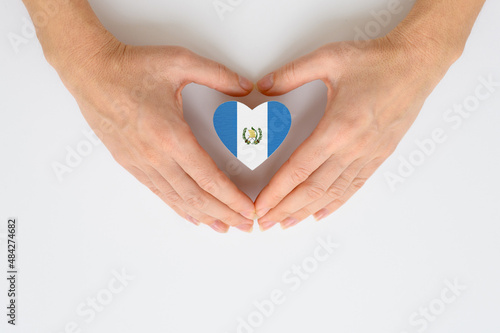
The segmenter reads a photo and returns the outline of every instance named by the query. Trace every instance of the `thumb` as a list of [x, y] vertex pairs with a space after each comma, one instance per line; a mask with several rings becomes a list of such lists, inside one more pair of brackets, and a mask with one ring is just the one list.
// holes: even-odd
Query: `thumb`
[[233, 96], [244, 96], [249, 94], [254, 88], [253, 82], [244, 77], [240, 76], [236, 73], [230, 70], [225, 66], [219, 63], [200, 56], [192, 52], [189, 64], [189, 69], [185, 73], [185, 80], [189, 83], [197, 83], [219, 91], [225, 94]]
[[267, 75], [257, 82], [257, 88], [264, 94], [270, 96], [283, 95], [307, 83], [320, 79], [325, 81], [327, 77], [326, 63], [328, 58], [328, 55], [320, 49], [293, 61], [287, 64], [274, 72]]

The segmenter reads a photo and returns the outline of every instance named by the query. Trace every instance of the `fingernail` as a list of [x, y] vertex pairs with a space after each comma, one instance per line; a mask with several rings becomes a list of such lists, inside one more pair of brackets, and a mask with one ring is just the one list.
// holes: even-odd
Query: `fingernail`
[[281, 221], [281, 225], [282, 229], [286, 229], [291, 227], [299, 223], [299, 220], [298, 220], [294, 218], [288, 217], [282, 223]]
[[273, 86], [274, 84], [274, 73], [272, 73], [267, 75], [258, 82], [257, 85], [259, 89], [259, 90], [264, 91], [270, 90]]
[[257, 209], [256, 216], [257, 214], [257, 218], [261, 218], [262, 217], [269, 212], [270, 208], [263, 208], [258, 210]]
[[236, 228], [244, 232], [245, 232], [249, 233], [253, 231], [253, 224], [242, 224], [234, 227]]
[[246, 78], [245, 77], [239, 76], [239, 83], [240, 85], [243, 89], [248, 91], [253, 90], [254, 86], [253, 82]]
[[254, 210], [250, 211], [241, 212], [240, 215], [241, 215], [248, 219], [254, 221], [252, 220], [256, 219], [256, 218], [255, 214], [256, 215]]
[[227, 232], [229, 227], [221, 221], [220, 220], [216, 220], [213, 224], [210, 225], [211, 228], [216, 231], [220, 233], [225, 233]]
[[188, 215], [186, 216], [186, 220], [196, 225], [197, 226], [201, 225], [200, 224], [200, 222], [194, 218]]
[[265, 231], [271, 228], [276, 224], [277, 224], [277, 222], [271, 221], [267, 221], [262, 223], [259, 225], [261, 231]]
[[325, 208], [317, 212], [313, 215], [316, 220], [317, 221], [318, 221], [328, 216], [329, 215], [329, 211]]

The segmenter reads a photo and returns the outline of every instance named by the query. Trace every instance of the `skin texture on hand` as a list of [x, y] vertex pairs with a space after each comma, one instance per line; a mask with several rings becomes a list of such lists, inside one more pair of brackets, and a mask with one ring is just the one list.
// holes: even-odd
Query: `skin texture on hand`
[[[192, 82], [207, 86], [232, 96], [245, 96], [253, 90], [253, 83], [215, 62], [197, 55], [184, 48], [167, 46], [132, 46], [121, 43], [102, 27], [86, 1], [61, 2], [58, 13], [46, 26], [37, 26], [37, 33], [44, 49], [45, 56], [57, 71], [65, 85], [77, 101], [83, 115], [91, 127], [111, 153], [115, 160], [177, 212], [180, 216], [197, 225], [201, 223], [208, 225], [218, 232], [225, 233], [231, 225], [247, 233], [252, 230], [254, 214], [254, 203], [231, 182], [202, 148], [197, 141], [183, 117], [181, 90], [188, 84]], [[29, 1], [28, 9], [36, 11], [43, 6], [38, 0]], [[67, 26], [68, 20], [73, 22], [71, 30], [62, 32], [58, 28]]]
[[[322, 79], [328, 87], [328, 100], [325, 114], [312, 134], [291, 156], [257, 198], [257, 213], [262, 215], [262, 209], [273, 208], [258, 220], [262, 228], [266, 229], [279, 222], [286, 228], [294, 225], [314, 213], [319, 220], [327, 216], [348, 200], [366, 181], [392, 152], [416, 118], [427, 96], [440, 79], [438, 75], [431, 76], [419, 66], [415, 66], [415, 59], [410, 59], [405, 52], [386, 38], [366, 42], [363, 46], [346, 43], [338, 43], [327, 45], [279, 70], [272, 76], [273, 86], [264, 93], [271, 95], [283, 94], [306, 82]], [[267, 77], [260, 82], [260, 88], [265, 88]]]
[[318, 220], [326, 217], [339, 208], [359, 190], [376, 170], [393, 152], [416, 118], [426, 99], [462, 51], [473, 23], [484, 1], [480, 0], [419, 0], [407, 18], [394, 30], [385, 37], [363, 42], [344, 42], [327, 45], [291, 63], [264, 77], [257, 84], [260, 91], [269, 96], [282, 95], [306, 83], [321, 79], [328, 87], [328, 101], [324, 116], [313, 133], [289, 158], [259, 195], [255, 203], [260, 228], [265, 231], [278, 223], [285, 229], [295, 225], [312, 214]]
[[207, 86], [233, 96], [246, 95], [254, 86], [219, 64], [199, 56], [183, 48], [162, 46], [137, 47], [129, 46], [113, 41], [84, 68], [80, 67], [78, 71], [86, 73], [74, 81], [71, 75], [64, 81], [77, 101], [86, 120], [112, 154], [115, 160], [157, 195], [180, 215], [195, 224], [204, 223], [221, 232], [226, 232], [231, 225], [249, 232], [253, 225], [254, 203], [230, 181], [198, 143], [183, 117], [181, 91], [186, 84], [193, 82]]

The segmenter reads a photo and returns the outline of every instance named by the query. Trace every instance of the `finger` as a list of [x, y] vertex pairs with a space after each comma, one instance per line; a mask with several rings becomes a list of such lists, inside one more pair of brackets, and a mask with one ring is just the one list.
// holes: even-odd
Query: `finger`
[[234, 211], [251, 220], [255, 219], [255, 209], [253, 201], [241, 191], [235, 185], [217, 166], [213, 160], [199, 144], [191, 132], [183, 138], [184, 146], [181, 154], [175, 156], [175, 160], [186, 173], [205, 191], [222, 202]]
[[[332, 201], [343, 196], [346, 191], [350, 186], [365, 164], [366, 163], [359, 160], [356, 160], [344, 170], [341, 174], [325, 192], [323, 196], [310, 205], [313, 206], [318, 204], [320, 208]], [[308, 205], [298, 210], [286, 218], [281, 223], [281, 227], [284, 229], [294, 226], [316, 212], [318, 210], [311, 209]]]
[[152, 168], [147, 168], [148, 176], [151, 180], [153, 186], [157, 188], [160, 192], [158, 195], [170, 206], [182, 207], [183, 210], [197, 222], [209, 225], [213, 224], [216, 219], [213, 217], [202, 213], [185, 204], [183, 200], [180, 196], [166, 179], [162, 176], [157, 171]]
[[168, 176], [168, 181], [184, 202], [188, 206], [197, 211], [215, 218], [230, 226], [236, 226], [244, 224], [253, 224], [253, 220], [247, 219], [240, 214], [234, 211], [198, 186], [196, 182], [188, 175], [184, 171], [177, 163], [174, 162], [158, 171], [166, 180]]
[[198, 226], [200, 223], [199, 221], [191, 216], [168, 200], [167, 199], [162, 191], [160, 191], [157, 187], [151, 180], [143, 171], [138, 168], [134, 166], [131, 166], [126, 168], [130, 173], [144, 185], [147, 187], [156, 195], [170, 207], [180, 216], [190, 222]]
[[197, 210], [186, 204], [176, 191], [162, 175], [152, 168], [148, 170], [150, 176], [149, 176], [153, 183], [160, 191], [159, 195], [169, 206], [176, 205], [182, 208], [187, 213], [185, 218], [189, 221], [197, 225], [201, 223], [206, 224], [214, 230], [220, 233], [226, 233], [230, 226], [209, 215]]
[[329, 144], [329, 138], [321, 133], [321, 131], [315, 130], [296, 150], [277, 172], [266, 187], [262, 191], [257, 198], [255, 204], [256, 214], [259, 218], [264, 216], [269, 210], [273, 208], [298, 185], [307, 180], [309, 176], [331, 156], [327, 147]]
[[296, 224], [317, 212], [334, 201], [343, 198], [346, 192], [353, 188], [361, 188], [367, 179], [362, 177], [361, 171], [365, 167], [366, 163], [360, 163], [359, 160], [346, 169], [342, 174], [329, 188], [326, 195], [292, 214], [287, 220], [296, 223], [288, 222], [291, 225], [286, 225], [287, 221], [283, 221], [282, 226], [285, 229]]
[[[161, 184], [163, 191], [158, 190], [153, 192], [159, 196], [165, 202], [188, 221], [198, 226], [202, 223], [207, 225], [217, 232], [222, 233], [227, 233], [230, 227], [229, 225], [215, 218], [200, 211], [195, 210], [184, 202], [182, 200], [169, 183], [159, 174], [156, 181]], [[253, 228], [253, 224], [245, 224], [234, 226], [243, 232], [251, 232]], [[172, 204], [172, 200], [179, 202], [179, 206], [185, 210], [183, 210]]]
[[330, 203], [324, 208], [320, 211], [319, 211], [314, 215], [316, 220], [320, 220], [328, 216], [337, 210], [347, 202], [363, 185], [365, 181], [364, 179], [354, 180], [353, 182], [346, 191], [343, 196], [336, 199]]
[[329, 203], [323, 208], [313, 207], [310, 211], [317, 210], [314, 214], [314, 218], [318, 221], [325, 218], [334, 212], [347, 202], [353, 195], [363, 187], [366, 182], [373, 174], [383, 162], [383, 159], [376, 159], [371, 162], [364, 167], [353, 181], [349, 187], [342, 196], [336, 199]]
[[[357, 127], [352, 125], [351, 120], [346, 121], [343, 117], [335, 118], [337, 117], [325, 113], [313, 132], [296, 150], [278, 171], [268, 184], [262, 191], [257, 198], [255, 204], [256, 214], [258, 218], [262, 217], [271, 209], [275, 207], [297, 186], [308, 179], [310, 175], [324, 163], [328, 159], [349, 149], [350, 145], [357, 140], [362, 131]], [[335, 109], [333, 102], [327, 106], [327, 110]], [[335, 113], [339, 112], [343, 114], [348, 111], [340, 112], [337, 108]]]
[[217, 62], [200, 56], [194, 53], [189, 51], [189, 68], [183, 73], [187, 84], [192, 82], [206, 86], [232, 96], [244, 96], [249, 94], [254, 88], [254, 84], [248, 79], [232, 71], [225, 66]]
[[325, 60], [329, 57], [321, 48], [311, 53], [289, 63], [274, 72], [267, 75], [256, 83], [258, 88], [263, 94], [270, 96], [282, 95], [291, 91], [309, 82], [320, 79], [326, 82], [327, 79], [325, 67]]
[[276, 207], [272, 209], [264, 216], [257, 221], [263, 231], [274, 224], [270, 221], [280, 222], [294, 213], [325, 196], [329, 195], [328, 189], [341, 174], [347, 170], [346, 162], [342, 162], [341, 158], [334, 156], [329, 159], [308, 177], [308, 179], [299, 185], [279, 203]]

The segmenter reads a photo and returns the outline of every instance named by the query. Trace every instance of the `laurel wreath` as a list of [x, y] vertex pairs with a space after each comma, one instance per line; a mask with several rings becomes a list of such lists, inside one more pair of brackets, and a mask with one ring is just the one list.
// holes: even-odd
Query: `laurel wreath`
[[[255, 145], [257, 145], [262, 139], [262, 131], [259, 127], [257, 131], [254, 127], [251, 127], [251, 129], [259, 133], [258, 137], [257, 137], [253, 143]], [[246, 135], [247, 127], [245, 127], [243, 132], [242, 137], [245, 143], [248, 145], [252, 144], [252, 143], [249, 138], [248, 140], [246, 137]]]

